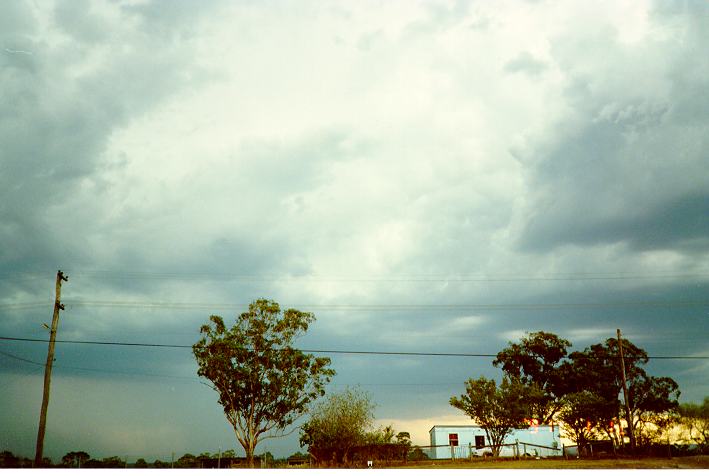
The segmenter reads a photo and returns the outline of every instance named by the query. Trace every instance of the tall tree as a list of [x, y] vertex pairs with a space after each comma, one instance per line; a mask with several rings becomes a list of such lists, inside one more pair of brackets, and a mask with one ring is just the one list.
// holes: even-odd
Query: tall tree
[[282, 312], [278, 303], [260, 298], [250, 304], [248, 311], [240, 314], [231, 328], [227, 328], [221, 316], [210, 316], [210, 323], [202, 326], [200, 330], [202, 337], [193, 347], [193, 353], [199, 366], [198, 375], [209, 380], [213, 389], [217, 392], [226, 417], [233, 428], [236, 438], [245, 450], [249, 467], [254, 467], [254, 451], [259, 441], [283, 435], [288, 427], [306, 412], [311, 402], [324, 394], [324, 387], [335, 373], [330, 367], [330, 359], [313, 357], [293, 347], [294, 340], [306, 332], [309, 326], [315, 319], [313, 314], [289, 308]]
[[484, 430], [491, 445], [493, 456], [497, 457], [506, 437], [515, 429], [528, 427], [530, 414], [529, 396], [530, 388], [519, 380], [504, 377], [499, 387], [494, 380], [481, 377], [476, 380], [470, 379], [465, 383], [466, 393], [458, 397], [451, 397], [450, 404], [454, 407], [460, 409], [478, 423]]
[[535, 418], [539, 419], [542, 424], [549, 424], [561, 406], [561, 398], [564, 394], [560, 387], [564, 377], [560, 374], [559, 368], [571, 344], [568, 340], [561, 338], [554, 334], [542, 331], [527, 334], [519, 343], [509, 342], [509, 346], [498, 353], [492, 364], [500, 368], [512, 379], [518, 379], [523, 383], [531, 387], [536, 387], [535, 391], [530, 396], [530, 402]]
[[340, 393], [331, 394], [323, 400], [316, 403], [310, 414], [309, 420], [301, 427], [300, 446], [307, 446], [310, 453], [317, 464], [325, 464], [329, 463], [335, 466], [347, 463], [351, 449], [367, 442], [374, 419], [373, 411], [375, 407], [369, 394], [358, 389], [348, 388]]
[[[616, 432], [622, 419], [641, 433], [640, 444], [647, 443], [656, 436], [657, 426], [666, 427], [672, 422], [672, 414], [677, 407], [679, 392], [676, 382], [668, 377], [649, 377], [643, 367], [648, 361], [648, 356], [645, 350], [638, 347], [626, 339], [622, 340], [626, 379], [629, 395], [629, 414], [621, 403], [623, 386], [618, 343], [617, 339], [609, 338], [603, 343], [594, 344], [581, 351], [571, 353], [568, 360], [560, 367], [560, 372], [564, 377], [561, 382], [562, 392], [571, 393], [588, 391], [593, 393], [609, 404], [595, 407], [586, 405], [587, 411], [596, 408], [597, 414], [587, 414], [588, 419], [595, 422], [602, 431], [619, 445], [624, 443], [623, 435]], [[607, 413], [611, 407], [615, 407], [615, 413], [612, 417]]]

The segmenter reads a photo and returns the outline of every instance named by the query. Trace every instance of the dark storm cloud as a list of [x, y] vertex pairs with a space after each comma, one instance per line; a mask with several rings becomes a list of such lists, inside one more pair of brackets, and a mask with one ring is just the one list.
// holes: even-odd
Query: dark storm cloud
[[[164, 49], [173, 43], [153, 39], [145, 35], [135, 35], [116, 44], [107, 33], [122, 21], [114, 18], [115, 24], [101, 23], [91, 8], [101, 4], [59, 3], [50, 18], [55, 29], [37, 31], [37, 20], [32, 12], [19, 3], [9, 4], [0, 21], [9, 23], [0, 34], [0, 43], [7, 48], [0, 52], [0, 86], [4, 92], [2, 114], [0, 118], [1, 167], [0, 182], [4, 195], [0, 210], [3, 221], [0, 231], [0, 241], [15, 244], [12, 250], [4, 248], [0, 268], [32, 270], [52, 268], [63, 262], [86, 263], [90, 261], [82, 238], [92, 225], [85, 221], [85, 230], [75, 230], [70, 240], [59, 245], [55, 242], [64, 229], [61, 217], [73, 215], [81, 210], [61, 210], [63, 206], [82, 183], [96, 185], [95, 200], [100, 201], [107, 185], [95, 175], [106, 168], [102, 155], [108, 140], [116, 129], [189, 83], [179, 70], [184, 57], [177, 51]], [[59, 44], [53, 40], [62, 33], [71, 35]], [[8, 50], [26, 50], [32, 54], [12, 53]], [[110, 61], [96, 61], [96, 57], [106, 56]], [[75, 70], [86, 70], [84, 74], [75, 75]]]
[[[625, 215], [606, 219], [592, 220], [594, 195], [590, 194], [580, 198], [577, 203], [578, 207], [578, 214], [568, 211], [569, 215], [561, 216], [556, 213], [552, 204], [549, 215], [540, 214], [527, 228], [526, 244], [535, 244], [530, 249], [539, 250], [550, 250], [559, 245], [572, 244], [583, 246], [592, 246], [598, 244], [626, 243], [630, 248], [640, 251], [646, 250], [675, 249], [690, 253], [695, 252], [705, 252], [709, 247], [709, 194], [697, 193], [681, 197], [648, 209], [643, 203], [642, 196], [634, 200], [629, 198], [624, 204], [629, 210]], [[558, 199], [563, 200], [563, 194]]]
[[[617, 327], [651, 353], [705, 354], [706, 308], [681, 302], [700, 301], [708, 290], [704, 282], [643, 280], [670, 262], [641, 262], [636, 251], [659, 249], [698, 256], [707, 249], [706, 110], [706, 35], [687, 12], [657, 12], [653, 18], [663, 35], [625, 44], [606, 18], [576, 18], [575, 12], [528, 9], [533, 19], [467, 3], [402, 7], [400, 26], [378, 10], [346, 5], [345, 24], [317, 6], [302, 14], [297, 3], [263, 7], [257, 3], [211, 3], [150, 1], [122, 3], [62, 2], [38, 17], [22, 3], [10, 4], [0, 17], [1, 62], [0, 153], [0, 182], [6, 197], [0, 209], [0, 303], [41, 302], [40, 306], [24, 309], [0, 308], [0, 335], [46, 339], [54, 295], [54, 274], [60, 266], [71, 278], [64, 286], [59, 339], [192, 345], [210, 314], [221, 314], [228, 324], [258, 296], [316, 313], [317, 320], [300, 343], [310, 349], [495, 353], [525, 332], [547, 330], [568, 338], [579, 348], [612, 337]], [[82, 447], [94, 456], [137, 451], [198, 452], [236, 444], [213, 393], [195, 380], [195, 363], [190, 350], [59, 343], [47, 451], [56, 457]], [[337, 355], [331, 356], [338, 374], [330, 390], [359, 383], [372, 392], [380, 417], [432, 419], [454, 414], [447, 401], [470, 376], [500, 377], [488, 358]], [[0, 373], [14, 384], [0, 389], [0, 404], [17, 411], [0, 422], [24, 438], [6, 445], [27, 454], [33, 448], [46, 343], [3, 342], [0, 349], [40, 365], [0, 354]], [[345, 29], [361, 39], [377, 30], [391, 57], [343, 56], [320, 40]], [[562, 38], [532, 36], [535, 54], [550, 45], [543, 58], [520, 53], [510, 33], [518, 23], [526, 31], [556, 14], [570, 22]], [[700, 400], [706, 387], [698, 370], [670, 361], [659, 375], [676, 376], [685, 395]], [[529, 131], [516, 112], [534, 120], [543, 137], [514, 149], [516, 164], [503, 152]], [[285, 456], [299, 449], [295, 437], [259, 449]], [[510, 90], [510, 73], [532, 75], [525, 91]], [[367, 304], [433, 305], [429, 308], [372, 311]], [[586, 272], [612, 276], [607, 281], [555, 279]], [[445, 309], [445, 304], [501, 304], [498, 309]], [[680, 304], [606, 307], [602, 303], [667, 301]], [[639, 279], [611, 279], [624, 266], [638, 270]], [[622, 243], [610, 257], [597, 253], [597, 244]], [[490, 137], [490, 145], [468, 146], [470, 136]], [[362, 305], [346, 312], [316, 305]], [[548, 303], [587, 303], [577, 306], [544, 308]], [[457, 274], [483, 278], [446, 281]], [[439, 275], [440, 280], [416, 281], [415, 277]]]
[[[656, 44], [663, 51], [674, 53], [664, 69], [653, 79], [666, 88], [635, 90], [620, 77], [585, 74], [575, 70], [588, 61], [599, 61], [600, 57], [593, 53], [583, 61], [558, 52], [559, 64], [570, 70], [571, 80], [564, 94], [574, 109], [568, 121], [557, 125], [550, 146], [519, 155], [530, 168], [530, 217], [520, 239], [523, 250], [548, 251], [564, 245], [592, 246], [598, 244], [624, 243], [632, 250], [674, 249], [688, 253], [706, 252], [709, 248], [707, 233], [709, 229], [708, 213], [709, 161], [709, 98], [706, 93], [709, 82], [709, 57], [699, 53], [698, 48], [709, 40], [706, 30], [688, 18], [682, 41], [674, 38]], [[611, 36], [608, 40], [606, 61], [619, 67], [618, 74], [640, 74], [647, 67], [641, 50], [618, 44]], [[665, 17], [655, 16], [655, 21], [666, 21]], [[618, 84], [618, 89], [609, 88], [609, 84]], [[609, 68], [605, 75], [615, 74]]]

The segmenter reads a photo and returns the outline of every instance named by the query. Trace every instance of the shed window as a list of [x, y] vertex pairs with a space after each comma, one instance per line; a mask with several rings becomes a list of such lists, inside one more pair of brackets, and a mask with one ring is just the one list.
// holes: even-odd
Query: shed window
[[449, 445], [452, 446], [458, 446], [459, 441], [458, 438], [458, 434], [454, 433], [452, 433], [448, 435], [449, 437]]
[[485, 436], [480, 435], [476, 435], [475, 438], [475, 445], [476, 449], [479, 449], [484, 447], [485, 445]]

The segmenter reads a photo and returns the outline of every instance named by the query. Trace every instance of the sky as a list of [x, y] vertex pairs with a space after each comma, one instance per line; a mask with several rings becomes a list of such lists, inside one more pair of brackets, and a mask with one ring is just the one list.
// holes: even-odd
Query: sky
[[[228, 324], [255, 299], [266, 298], [315, 314], [317, 320], [297, 345], [310, 350], [493, 354], [530, 332], [545, 330], [570, 340], [575, 351], [621, 333], [652, 356], [709, 357], [709, 75], [709, 3], [701, 1], [302, 1], [3, 1], [0, 20], [0, 337], [47, 340], [57, 269], [67, 273], [57, 338], [65, 340], [193, 345], [210, 314], [222, 315]], [[57, 460], [70, 451], [151, 461], [232, 448], [243, 455], [213, 391], [199, 381], [190, 349], [59, 343], [55, 355], [44, 454]], [[357, 384], [372, 396], [378, 425], [391, 424], [425, 446], [432, 425], [471, 421], [448, 403], [470, 377], [502, 378], [489, 357], [462, 357], [320, 354], [329, 356], [337, 373], [327, 390], [332, 393]], [[34, 456], [47, 343], [2, 339], [0, 349], [0, 449]], [[701, 401], [709, 392], [709, 359], [651, 359], [646, 368], [651, 375], [673, 377], [681, 388], [680, 402]], [[256, 450], [284, 457], [299, 450], [297, 430], [288, 437], [262, 442]]]

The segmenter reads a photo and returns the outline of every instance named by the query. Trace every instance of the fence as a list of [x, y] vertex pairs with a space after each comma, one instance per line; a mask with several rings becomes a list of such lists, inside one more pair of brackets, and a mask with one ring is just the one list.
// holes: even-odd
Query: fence
[[[493, 455], [493, 450], [491, 445], [479, 446], [470, 444], [461, 446], [440, 445], [436, 446], [420, 446], [412, 447], [408, 455], [408, 461], [414, 461], [428, 459], [435, 459], [437, 460], [448, 459], [456, 460], [461, 459], [471, 459], [477, 457], [485, 457]], [[500, 446], [499, 456], [511, 458], [532, 457], [546, 458], [551, 457], [559, 457], [563, 455], [563, 448], [558, 448], [518, 441], [519, 442], [504, 444]]]
[[580, 447], [576, 445], [563, 446], [563, 456], [567, 458], [575, 458], [579, 457], [588, 458], [596, 458], [624, 456], [641, 456], [664, 457], [670, 457], [678, 455], [682, 452], [681, 447], [677, 445], [672, 445], [669, 441], [666, 443], [655, 443], [647, 445], [639, 446], [631, 453], [629, 446], [616, 446], [612, 440], [597, 440], [590, 441]]

